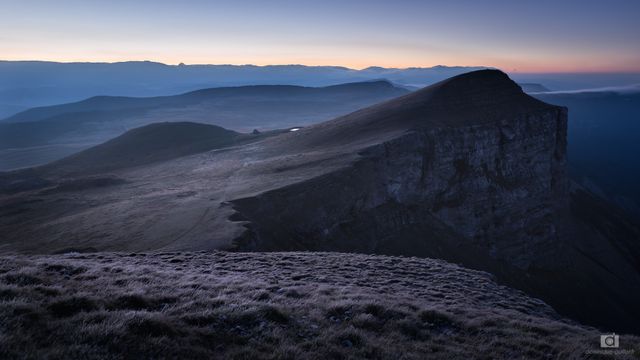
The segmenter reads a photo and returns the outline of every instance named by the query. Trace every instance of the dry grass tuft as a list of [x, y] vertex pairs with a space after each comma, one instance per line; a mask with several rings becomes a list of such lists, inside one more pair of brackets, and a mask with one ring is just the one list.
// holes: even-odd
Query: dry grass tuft
[[89, 312], [98, 309], [97, 304], [92, 300], [85, 297], [81, 297], [75, 296], [68, 298], [54, 301], [50, 305], [46, 306], [50, 314], [55, 317], [67, 317], [75, 315], [81, 312]]

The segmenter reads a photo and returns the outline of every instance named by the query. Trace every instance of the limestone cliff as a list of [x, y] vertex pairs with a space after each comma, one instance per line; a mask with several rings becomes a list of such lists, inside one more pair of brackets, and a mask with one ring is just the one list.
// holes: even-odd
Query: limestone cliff
[[327, 174], [232, 202], [237, 213], [233, 217], [244, 221], [247, 231], [236, 241], [239, 249], [268, 250], [332, 250], [437, 257], [493, 272], [504, 282], [541, 297], [563, 312], [586, 322], [628, 331], [639, 331], [635, 319], [640, 318], [640, 312], [634, 304], [640, 301], [640, 231], [637, 225], [619, 217], [616, 212], [597, 208], [597, 199], [583, 191], [570, 193], [566, 170], [567, 110], [533, 100], [502, 73], [495, 71], [482, 71], [459, 76], [400, 98], [309, 129], [310, 144], [320, 143], [318, 137], [334, 146], [343, 142], [358, 142], [359, 132], [387, 133], [403, 129], [401, 134], [360, 150], [358, 159], [351, 165]]
[[345, 126], [364, 121], [363, 128], [375, 125], [381, 133], [386, 125], [392, 128], [404, 123], [409, 125], [404, 134], [361, 151], [359, 160], [349, 168], [253, 197], [233, 201], [241, 216], [250, 220], [251, 233], [245, 235], [241, 246], [256, 249], [279, 249], [283, 247], [330, 250], [334, 249], [376, 252], [381, 247], [394, 247], [395, 235], [409, 227], [422, 225], [438, 220], [474, 245], [484, 248], [495, 258], [525, 268], [558, 243], [556, 211], [568, 206], [568, 186], [566, 174], [566, 140], [567, 110], [532, 100], [503, 74], [495, 71], [483, 71], [456, 78], [385, 104], [385, 108], [402, 109], [393, 113], [373, 112], [356, 113], [340, 120]]

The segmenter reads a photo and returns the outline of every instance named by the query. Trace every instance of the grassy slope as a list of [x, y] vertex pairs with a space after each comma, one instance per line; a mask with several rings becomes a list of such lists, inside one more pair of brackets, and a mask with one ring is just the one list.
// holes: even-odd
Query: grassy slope
[[[561, 319], [548, 306], [517, 291], [497, 285], [488, 274], [469, 270], [438, 260], [330, 253], [212, 253], [113, 254], [73, 254], [49, 256], [5, 256], [0, 258], [0, 358], [169, 358], [308, 359], [335, 358], [411, 359], [434, 358], [583, 358], [585, 351], [599, 348], [598, 332]], [[621, 336], [622, 349], [638, 343], [637, 337]]]
[[[14, 172], [0, 173], [0, 193], [10, 193], [18, 190], [35, 189], [55, 185], [66, 187], [65, 191], [81, 190], [100, 186], [94, 181], [102, 179], [109, 181], [114, 178], [110, 176], [94, 178], [96, 174], [130, 168], [173, 159], [180, 157], [255, 141], [280, 133], [276, 131], [255, 134], [242, 134], [213, 125], [185, 122], [167, 122], [151, 124], [134, 129], [108, 141], [38, 168], [23, 169]], [[43, 178], [77, 176], [60, 183]]]
[[43, 169], [64, 172], [94, 173], [142, 165], [160, 161], [164, 161], [192, 154], [233, 145], [234, 143], [241, 142], [250, 136], [242, 134], [212, 125], [187, 122], [169, 122], [146, 125], [129, 131], [124, 134], [106, 142], [60, 160], [44, 166]]
[[[0, 171], [43, 164], [46, 160], [62, 158], [42, 147], [53, 145], [63, 146], [100, 143], [120, 135], [129, 129], [157, 122], [172, 121], [188, 121], [212, 124], [242, 132], [249, 132], [256, 128], [262, 131], [305, 125], [332, 118], [381, 101], [405, 94], [407, 90], [396, 87], [386, 81], [347, 84], [318, 88], [271, 85], [205, 89], [174, 96], [139, 98], [100, 96], [78, 102], [30, 109], [0, 121]], [[14, 151], [23, 150], [20, 158], [14, 155]]]

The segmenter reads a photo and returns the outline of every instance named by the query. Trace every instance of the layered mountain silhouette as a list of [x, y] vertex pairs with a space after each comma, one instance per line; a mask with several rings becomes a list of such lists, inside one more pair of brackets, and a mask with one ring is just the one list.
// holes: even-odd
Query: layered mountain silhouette
[[[135, 61], [112, 63], [62, 63], [42, 61], [0, 61], [0, 119], [30, 108], [77, 101], [96, 95], [113, 95], [142, 97], [171, 95], [205, 88], [234, 86], [286, 84], [304, 86], [326, 86], [344, 83], [385, 79], [405, 86], [422, 87], [462, 73], [482, 69], [487, 67], [439, 66], [420, 68], [395, 68], [371, 67], [359, 70], [336, 66], [270, 65], [265, 66], [243, 65], [170, 65], [148, 61]], [[540, 74], [513, 73], [514, 80], [523, 83], [538, 83], [556, 90], [563, 90], [640, 83], [640, 75], [627, 73], [613, 74], [558, 73]]]
[[74, 103], [30, 109], [10, 117], [0, 123], [0, 170], [8, 170], [16, 168], [37, 165], [55, 160], [117, 136], [129, 129], [152, 123], [167, 121], [187, 121], [213, 124], [234, 130], [247, 132], [256, 128], [262, 131], [304, 125], [328, 119], [409, 92], [386, 81], [374, 81], [315, 88], [296, 86], [253, 86], [206, 89], [173, 96], [142, 98], [100, 96]]
[[[0, 177], [2, 252], [51, 253], [88, 249], [111, 251], [188, 250], [316, 250], [375, 253], [441, 258], [495, 274], [499, 280], [543, 299], [562, 313], [588, 323], [619, 331], [638, 331], [640, 292], [640, 230], [634, 222], [581, 187], [570, 182], [567, 175], [567, 110], [530, 97], [501, 71], [485, 70], [460, 75], [420, 90], [326, 122], [262, 138], [243, 144], [222, 141], [217, 149], [187, 156], [136, 163], [136, 167], [111, 166], [102, 172], [70, 173], [57, 166], [7, 173]], [[110, 154], [137, 152], [126, 137], [62, 161], [65, 165], [99, 163]], [[212, 137], [235, 138], [239, 136], [216, 128]], [[78, 187], [64, 186], [70, 181], [85, 181], [90, 185]], [[113, 180], [93, 185], [100, 176]]]
[[46, 165], [38, 169], [42, 174], [51, 173], [68, 175], [106, 172], [164, 161], [188, 155], [250, 142], [260, 139], [275, 132], [268, 132], [264, 134], [243, 134], [212, 125], [188, 122], [166, 122], [152, 124], [131, 130], [120, 136], [106, 142], [63, 159]]
[[205, 88], [237, 86], [286, 84], [304, 86], [328, 86], [343, 83], [358, 82], [385, 79], [406, 85], [413, 84], [430, 84], [458, 74], [483, 68], [481, 67], [455, 67], [439, 66], [428, 68], [373, 68], [358, 70], [335, 66], [271, 65], [265, 66], [243, 65], [182, 65], [176, 66], [147, 61], [136, 61], [113, 63], [62, 63], [39, 61], [0, 61], [0, 119], [29, 108], [78, 101], [88, 97], [97, 95], [154, 96], [162, 96], [186, 92]]

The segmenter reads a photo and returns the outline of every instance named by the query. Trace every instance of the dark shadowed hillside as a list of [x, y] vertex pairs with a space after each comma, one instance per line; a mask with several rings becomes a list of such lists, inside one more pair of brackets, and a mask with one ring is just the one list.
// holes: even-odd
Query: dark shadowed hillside
[[193, 154], [254, 142], [288, 130], [275, 130], [262, 133], [242, 134], [213, 125], [185, 122], [169, 122], [152, 124], [137, 128], [104, 143], [43, 166], [0, 174], [0, 191], [7, 193], [38, 189], [56, 184], [50, 191], [69, 191], [122, 184], [124, 180], [111, 176], [93, 176], [102, 173], [107, 173], [169, 160]]
[[257, 136], [242, 134], [213, 125], [180, 122], [172, 123], [155, 123], [131, 130], [120, 136], [106, 142], [40, 168], [44, 172], [54, 172], [58, 174], [88, 174], [138, 166], [160, 161], [164, 161], [188, 155], [225, 147], [257, 139]]
[[[52, 256], [0, 257], [0, 358], [100, 358], [330, 359], [368, 358], [381, 359], [453, 359], [492, 358], [583, 359], [599, 349], [599, 332], [561, 317], [543, 302], [512, 289], [497, 285], [490, 274], [469, 270], [439, 260], [329, 253], [212, 253], [110, 254], [75, 254]], [[623, 349], [639, 351], [637, 337], [622, 335], [619, 342]]]

